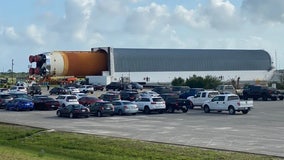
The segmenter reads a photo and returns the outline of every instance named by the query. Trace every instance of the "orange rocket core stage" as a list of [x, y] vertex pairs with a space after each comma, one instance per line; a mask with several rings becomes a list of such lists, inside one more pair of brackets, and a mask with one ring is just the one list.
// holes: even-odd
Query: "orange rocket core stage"
[[64, 61], [64, 68], [63, 75], [68, 76], [77, 76], [96, 75], [101, 75], [102, 71], [106, 71], [108, 70], [107, 59], [107, 54], [102, 53], [98, 52], [82, 51], [62, 51], [60, 52], [63, 57]]

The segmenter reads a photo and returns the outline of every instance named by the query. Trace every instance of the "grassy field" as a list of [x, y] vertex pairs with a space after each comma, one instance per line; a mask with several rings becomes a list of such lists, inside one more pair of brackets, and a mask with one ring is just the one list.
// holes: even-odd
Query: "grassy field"
[[127, 139], [123, 139], [99, 136], [82, 134], [70, 133], [55, 131], [48, 131], [41, 129], [14, 125], [2, 124], [0, 122], [0, 154], [1, 160], [62, 160], [108, 160], [185, 160], [191, 160], [189, 159], [198, 160], [264, 160], [281, 159], [276, 157], [251, 154], [203, 149], [200, 148], [161, 144]]

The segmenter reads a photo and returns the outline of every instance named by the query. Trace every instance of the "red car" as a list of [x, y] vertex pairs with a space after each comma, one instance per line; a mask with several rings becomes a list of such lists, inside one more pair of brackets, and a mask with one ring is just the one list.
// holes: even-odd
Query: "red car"
[[59, 108], [60, 104], [58, 101], [50, 97], [46, 96], [34, 96], [33, 99], [34, 105], [34, 109], [37, 110], [57, 110]]
[[86, 96], [79, 98], [79, 100], [78, 100], [80, 104], [85, 105], [83, 106], [88, 106], [96, 102], [101, 101], [102, 101], [102, 100], [96, 97]]

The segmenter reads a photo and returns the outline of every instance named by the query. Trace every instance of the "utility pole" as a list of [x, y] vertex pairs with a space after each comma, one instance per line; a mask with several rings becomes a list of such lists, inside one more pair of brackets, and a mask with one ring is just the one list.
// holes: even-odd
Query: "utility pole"
[[14, 63], [14, 59], [12, 59], [12, 73], [11, 71], [12, 77], [12, 84], [14, 84], [13, 77], [13, 69]]

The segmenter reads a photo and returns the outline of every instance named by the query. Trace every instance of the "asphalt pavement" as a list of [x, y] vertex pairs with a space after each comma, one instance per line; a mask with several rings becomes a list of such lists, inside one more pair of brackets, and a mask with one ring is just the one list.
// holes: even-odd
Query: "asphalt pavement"
[[[150, 141], [202, 147], [208, 148], [237, 151], [278, 156], [284, 157], [284, 118], [283, 114], [284, 106], [284, 101], [254, 101], [254, 109], [246, 115], [239, 113], [235, 115], [230, 115], [226, 112], [219, 113], [215, 112], [211, 113], [205, 113], [199, 109], [190, 110], [186, 113], [178, 112], [174, 113], [154, 114], [147, 115], [140, 113], [134, 116], [123, 116], [103, 117], [77, 118], [73, 119], [57, 117], [55, 111], [25, 111], [21, 112], [0, 110], [0, 121], [4, 122], [24, 125], [56, 130], [63, 131], [74, 132], [107, 136], [127, 138]], [[101, 92], [97, 92], [92, 96], [99, 96]]]

